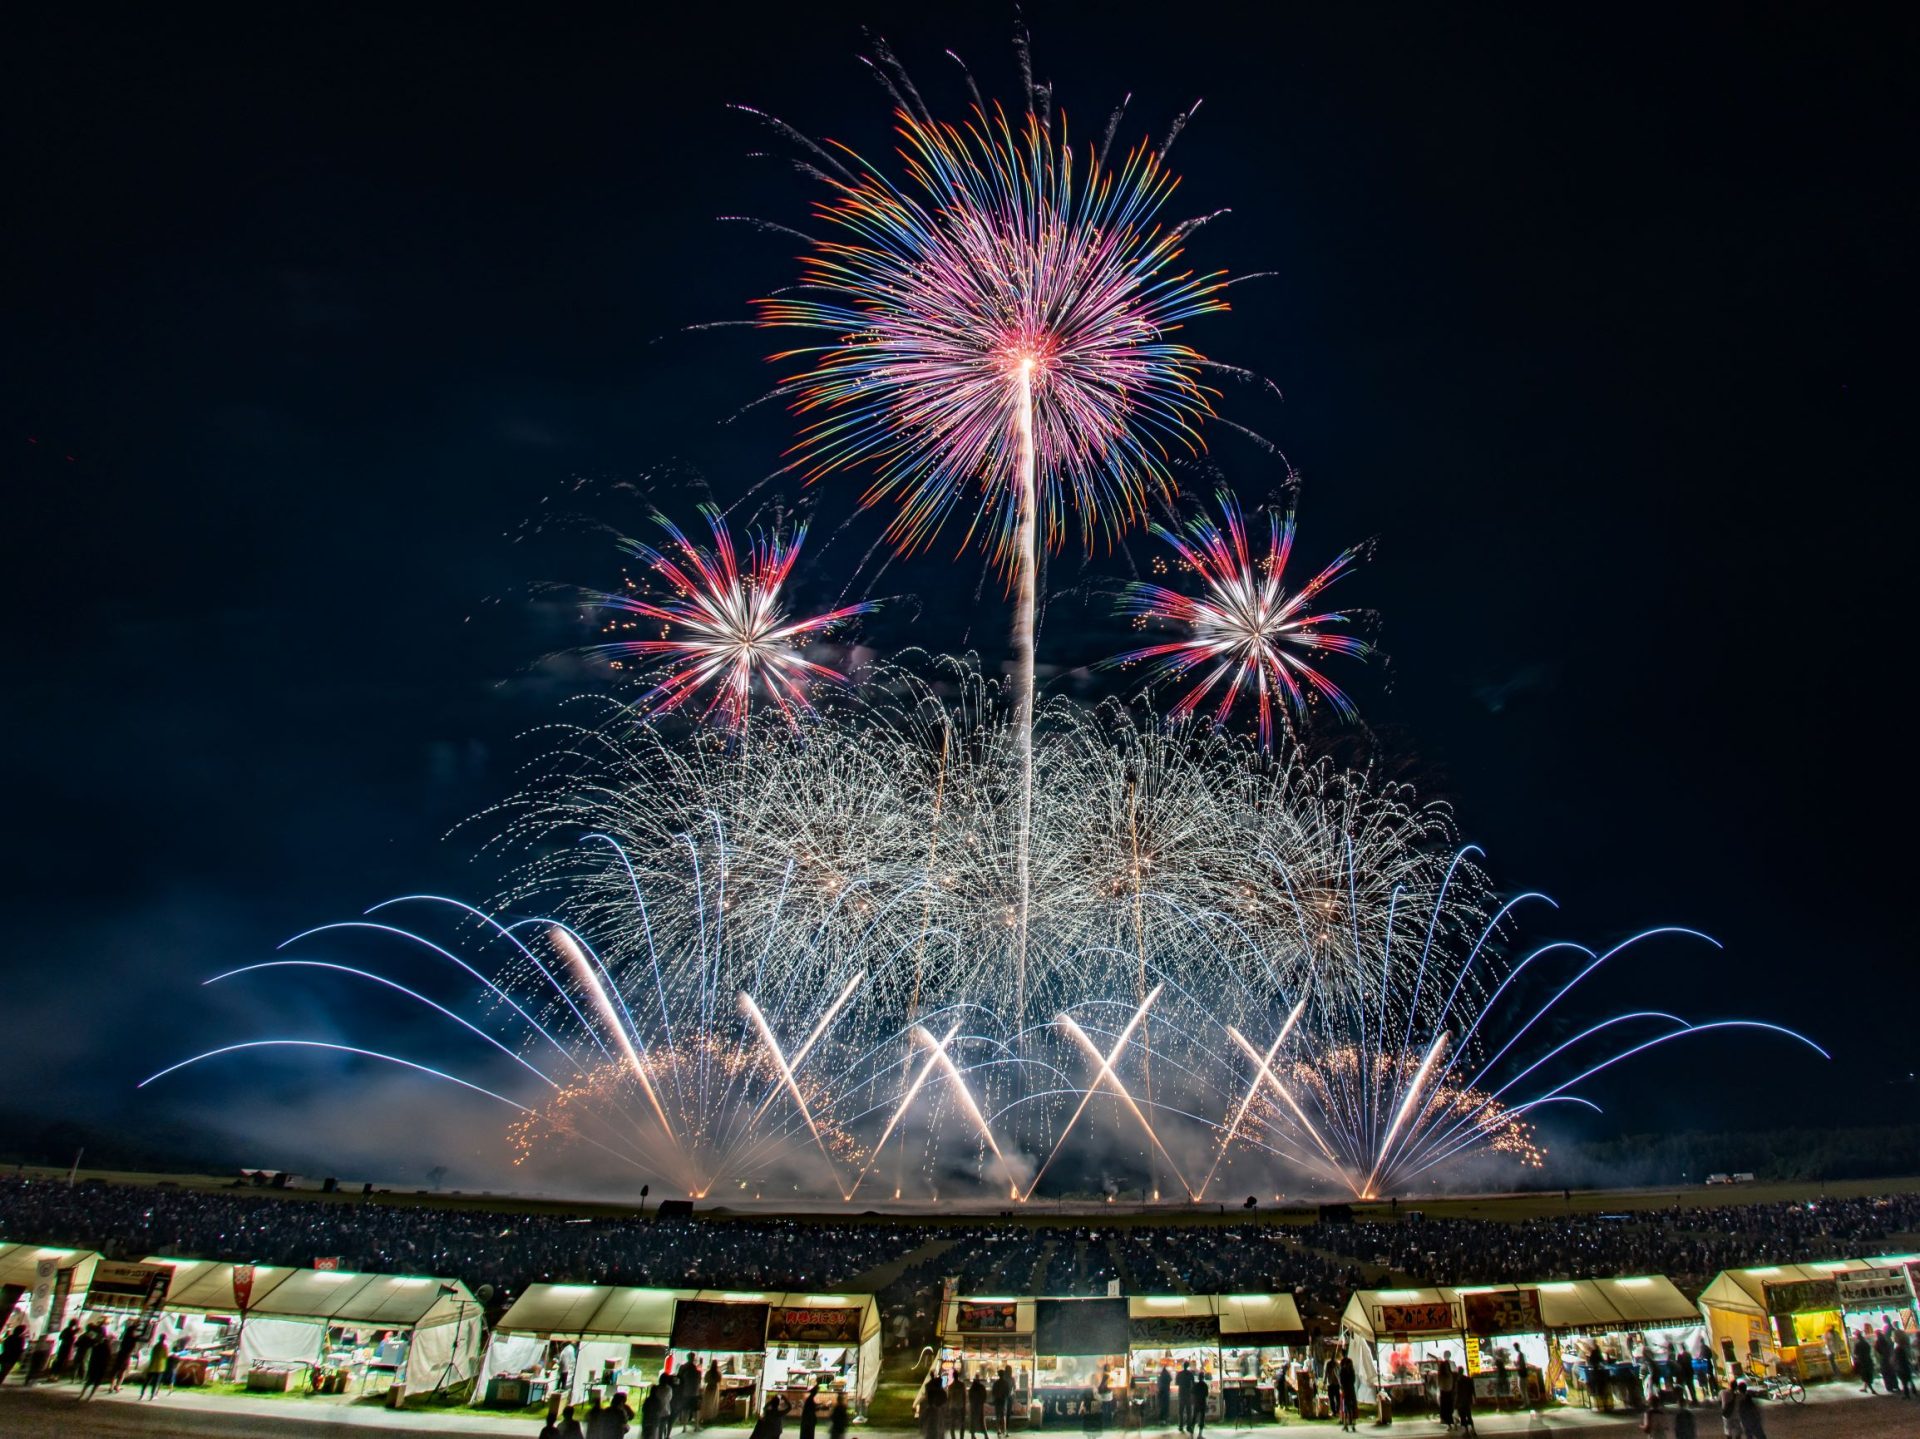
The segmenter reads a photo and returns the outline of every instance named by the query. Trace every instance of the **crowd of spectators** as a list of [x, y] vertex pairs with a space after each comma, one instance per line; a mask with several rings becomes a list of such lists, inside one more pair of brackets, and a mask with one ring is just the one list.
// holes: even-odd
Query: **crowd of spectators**
[[113, 1185], [0, 1177], [0, 1239], [89, 1247], [121, 1259], [161, 1254], [305, 1266], [325, 1256], [352, 1270], [457, 1277], [505, 1296], [539, 1280], [761, 1289], [820, 1289], [862, 1281], [878, 1288], [897, 1341], [925, 1342], [933, 1332], [941, 1284], [954, 1276], [959, 1293], [1080, 1295], [1162, 1293], [1292, 1292], [1310, 1329], [1331, 1328], [1349, 1291], [1370, 1284], [1463, 1284], [1659, 1272], [1696, 1289], [1721, 1268], [1871, 1254], [1920, 1231], [1920, 1195], [1718, 1207], [1670, 1207], [1617, 1214], [1572, 1213], [1520, 1220], [1399, 1216], [1355, 1222], [1036, 1223], [1001, 1220], [929, 1222], [879, 1217], [702, 1218], [665, 1221], [639, 1214], [538, 1212], [152, 1185]]

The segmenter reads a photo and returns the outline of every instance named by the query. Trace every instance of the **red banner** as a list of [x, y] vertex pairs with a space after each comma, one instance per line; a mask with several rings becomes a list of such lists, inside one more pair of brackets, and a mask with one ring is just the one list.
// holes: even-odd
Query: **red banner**
[[232, 1287], [236, 1307], [243, 1317], [249, 1306], [255, 1280], [255, 1266], [251, 1264], [235, 1264], [231, 1271]]
[[1383, 1304], [1377, 1307], [1376, 1334], [1458, 1333], [1460, 1329], [1451, 1304], [1450, 1303]]

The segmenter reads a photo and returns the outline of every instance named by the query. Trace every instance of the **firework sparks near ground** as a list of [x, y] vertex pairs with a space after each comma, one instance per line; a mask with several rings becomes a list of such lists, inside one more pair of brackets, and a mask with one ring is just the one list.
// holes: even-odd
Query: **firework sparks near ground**
[[[1175, 449], [1197, 454], [1211, 399], [1200, 377], [1212, 363], [1174, 337], [1188, 319], [1225, 308], [1226, 275], [1179, 268], [1184, 238], [1198, 222], [1167, 224], [1160, 218], [1177, 184], [1159, 149], [1142, 142], [1110, 166], [1105, 144], [1078, 163], [1063, 119], [1036, 105], [1017, 121], [979, 105], [964, 126], [936, 121], [884, 46], [877, 69], [897, 97], [904, 184], [844, 146], [807, 144], [831, 193], [814, 212], [835, 238], [814, 242], [796, 292], [758, 302], [760, 324], [821, 332], [827, 339], [773, 356], [807, 365], [780, 385], [807, 421], [795, 446], [808, 479], [858, 465], [875, 473], [862, 502], [899, 505], [888, 534], [906, 551], [928, 544], [957, 509], [974, 508], [968, 527], [1012, 578], [1016, 739], [1021, 747], [1017, 918], [1024, 937], [1030, 913], [1032, 733], [1040, 545], [1055, 548], [1076, 524], [1084, 539], [1129, 528], [1144, 515], [1149, 496], [1173, 490], [1167, 462]], [[1015, 977], [1015, 1004], [1024, 1016], [1028, 988], [1023, 964]]]
[[1295, 721], [1304, 721], [1310, 702], [1322, 699], [1344, 718], [1356, 713], [1349, 698], [1308, 660], [1323, 653], [1364, 657], [1371, 648], [1357, 636], [1336, 632], [1350, 617], [1340, 612], [1314, 610], [1320, 594], [1351, 569], [1357, 552], [1348, 550], [1291, 593], [1285, 579], [1295, 539], [1295, 515], [1267, 512], [1267, 551], [1256, 559], [1249, 541], [1247, 524], [1232, 493], [1222, 490], [1218, 496], [1221, 519], [1199, 514], [1181, 532], [1158, 524], [1152, 528], [1173, 550], [1180, 568], [1198, 578], [1203, 592], [1192, 596], [1152, 582], [1133, 582], [1123, 595], [1120, 610], [1142, 627], [1154, 622], [1180, 628], [1180, 638], [1129, 651], [1109, 662], [1114, 665], [1147, 664], [1149, 681], [1196, 682], [1170, 711], [1176, 718], [1197, 714], [1212, 696], [1211, 721], [1220, 726], [1245, 695], [1252, 694], [1261, 745], [1272, 745], [1275, 702]]
[[666, 516], [654, 517], [669, 539], [664, 548], [629, 538], [622, 546], [645, 566], [646, 578], [625, 593], [600, 596], [602, 605], [615, 616], [606, 628], [623, 636], [645, 624], [659, 627], [650, 637], [621, 637], [597, 647], [618, 665], [632, 664], [655, 682], [638, 703], [643, 712], [657, 715], [679, 710], [704, 690], [710, 694], [703, 712], [737, 728], [747, 722], [755, 690], [765, 695], [790, 725], [810, 710], [809, 688], [820, 681], [845, 683], [842, 674], [804, 657], [803, 648], [848, 621], [877, 607], [871, 601], [848, 605], [817, 616], [796, 618], [789, 614], [783, 594], [806, 537], [803, 523], [789, 537], [757, 530], [748, 539], [743, 556], [718, 508], [702, 507], [713, 541], [710, 549], [696, 545]]
[[[1123, 1154], [1198, 1199], [1229, 1178], [1366, 1195], [1392, 1192], [1477, 1153], [1524, 1165], [1538, 1159], [1531, 1118], [1626, 1056], [1721, 1026], [1641, 1010], [1612, 1016], [1546, 1050], [1534, 1039], [1563, 999], [1619, 953], [1663, 935], [1698, 945], [1689, 931], [1652, 931], [1604, 954], [1560, 941], [1511, 959], [1515, 911], [1540, 895], [1497, 902], [1469, 849], [1456, 848], [1446, 815], [1390, 785], [1198, 728], [1169, 730], [1151, 711], [1047, 705], [1038, 726], [1032, 926], [1036, 1019], [1025, 1025], [1004, 1005], [1018, 959], [1014, 707], [992, 681], [949, 664], [931, 684], [889, 669], [793, 731], [769, 725], [724, 743], [697, 730], [683, 742], [617, 709], [602, 722], [560, 727], [543, 775], [484, 821], [524, 863], [493, 911], [418, 895], [292, 941], [296, 952], [326, 933], [421, 957], [475, 985], [465, 1013], [366, 967], [289, 958], [259, 965], [327, 970], [330, 983], [381, 984], [420, 1001], [423, 1018], [516, 1080], [380, 1054], [513, 1105], [515, 1139], [532, 1163], [557, 1144], [599, 1152], [698, 1197], [779, 1179], [851, 1200], [880, 1187], [921, 1196], [957, 1182], [1025, 1199], [1044, 1177]], [[1537, 1009], [1531, 980], [1575, 969]]]

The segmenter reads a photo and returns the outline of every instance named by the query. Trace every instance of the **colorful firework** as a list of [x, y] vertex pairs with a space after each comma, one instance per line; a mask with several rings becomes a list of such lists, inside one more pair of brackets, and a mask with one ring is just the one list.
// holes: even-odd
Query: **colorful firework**
[[659, 623], [658, 635], [648, 638], [621, 638], [596, 647], [622, 665], [631, 660], [656, 681], [637, 704], [642, 713], [658, 715], [679, 709], [704, 689], [711, 693], [703, 712], [737, 728], [746, 723], [756, 686], [791, 725], [810, 710], [809, 688], [818, 681], [845, 682], [843, 674], [805, 658], [801, 650], [839, 625], [877, 607], [872, 601], [849, 605], [811, 618], [793, 619], [785, 607], [783, 592], [806, 536], [804, 523], [788, 537], [756, 530], [748, 541], [744, 561], [718, 508], [701, 508], [713, 538], [711, 551], [693, 544], [669, 518], [654, 516], [670, 541], [665, 549], [632, 539], [622, 544], [669, 593], [658, 599], [637, 583], [632, 593], [601, 596], [603, 606], [617, 614], [607, 627], [615, 634], [637, 628], [642, 620]]
[[1329, 629], [1349, 622], [1346, 614], [1312, 608], [1320, 595], [1351, 568], [1357, 553], [1349, 549], [1298, 589], [1289, 593], [1284, 580], [1295, 538], [1295, 514], [1269, 511], [1267, 552], [1256, 560], [1249, 542], [1247, 524], [1231, 492], [1218, 492], [1221, 522], [1201, 513], [1181, 533], [1157, 524], [1153, 530], [1173, 548], [1180, 567], [1198, 577], [1205, 592], [1190, 596], [1156, 583], [1134, 582], [1123, 595], [1119, 609], [1141, 625], [1162, 622], [1183, 629], [1182, 637], [1115, 656], [1110, 665], [1148, 663], [1150, 680], [1184, 681], [1198, 672], [1197, 682], [1171, 709], [1176, 717], [1197, 714], [1212, 695], [1211, 723], [1221, 726], [1244, 695], [1253, 695], [1260, 744], [1271, 747], [1276, 696], [1294, 720], [1304, 720], [1310, 702], [1322, 699], [1344, 718], [1356, 715], [1351, 700], [1307, 659], [1320, 653], [1365, 657], [1371, 648], [1360, 638]]
[[891, 536], [908, 551], [929, 542], [957, 508], [976, 502], [968, 536], [981, 532], [998, 562], [1016, 568], [1020, 525], [1036, 507], [1050, 548], [1061, 543], [1072, 516], [1089, 542], [1097, 528], [1124, 529], [1144, 516], [1148, 497], [1174, 488], [1166, 465], [1172, 449], [1200, 450], [1199, 425], [1211, 412], [1202, 355], [1171, 337], [1193, 316], [1225, 309], [1225, 274], [1177, 270], [1185, 228], [1157, 221], [1177, 183], [1156, 152], [1140, 144], [1114, 169], [1091, 154], [1080, 173], [1064, 131], [1029, 113], [1017, 127], [998, 109], [959, 127], [903, 110], [897, 116], [908, 185], [902, 187], [850, 151], [816, 215], [845, 238], [819, 242], [804, 259], [801, 293], [758, 302], [761, 324], [822, 331], [828, 340], [774, 355], [810, 366], [782, 383], [807, 421], [796, 446], [809, 479], [860, 463], [876, 471], [864, 502], [897, 502]]

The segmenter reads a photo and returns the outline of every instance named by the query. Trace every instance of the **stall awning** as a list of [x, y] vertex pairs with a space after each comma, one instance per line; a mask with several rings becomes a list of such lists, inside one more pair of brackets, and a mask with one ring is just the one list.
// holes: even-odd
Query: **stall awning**
[[175, 1269], [165, 1307], [171, 1311], [186, 1313], [238, 1315], [242, 1308], [235, 1286], [236, 1270], [252, 1270], [251, 1287], [246, 1306], [251, 1312], [276, 1288], [300, 1271], [284, 1266], [258, 1265], [244, 1266], [222, 1261], [184, 1260], [158, 1256], [144, 1262], [170, 1265]]
[[1855, 1266], [1855, 1261], [1834, 1261], [1808, 1265], [1793, 1264], [1749, 1267], [1721, 1271], [1700, 1295], [1701, 1307], [1759, 1316], [1838, 1307], [1834, 1274]]
[[497, 1327], [497, 1332], [542, 1335], [568, 1339], [605, 1338], [665, 1344], [671, 1335], [674, 1309], [678, 1299], [693, 1297], [697, 1291], [583, 1284], [531, 1284], [509, 1308]]
[[1134, 1297], [1127, 1300], [1129, 1342], [1134, 1346], [1157, 1348], [1218, 1346], [1220, 1327], [1213, 1296], [1168, 1295]]
[[1092, 1298], [1088, 1299], [1037, 1299], [1035, 1315], [1035, 1350], [1042, 1355], [1124, 1355], [1129, 1347], [1129, 1302], [1125, 1299]]
[[1295, 1301], [1290, 1293], [1276, 1294], [1219, 1296], [1215, 1299], [1223, 1347], [1252, 1347], [1306, 1344], [1307, 1338]]
[[57, 1269], [72, 1270], [71, 1291], [76, 1300], [84, 1290], [100, 1257], [95, 1251], [16, 1243], [0, 1244], [0, 1284], [16, 1285], [31, 1291], [35, 1283], [39, 1264], [42, 1259], [54, 1261]]
[[1589, 1280], [1606, 1302], [1629, 1327], [1658, 1327], [1700, 1323], [1699, 1312], [1671, 1280], [1661, 1275]]
[[1392, 1290], [1362, 1290], [1354, 1292], [1342, 1317], [1342, 1327], [1372, 1342], [1388, 1341], [1401, 1334], [1413, 1338], [1461, 1334], [1462, 1321], [1455, 1293], [1452, 1289], [1412, 1288]]

